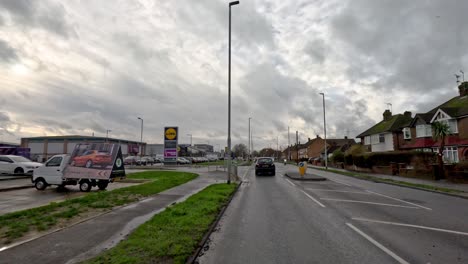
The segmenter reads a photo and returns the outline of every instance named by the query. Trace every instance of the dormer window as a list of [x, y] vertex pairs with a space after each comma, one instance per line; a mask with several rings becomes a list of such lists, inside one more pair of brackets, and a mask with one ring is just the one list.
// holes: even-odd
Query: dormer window
[[409, 127], [405, 127], [407, 128], [403, 128], [403, 133], [404, 139], [411, 139], [411, 131]]
[[452, 118], [440, 109], [439, 109], [436, 114], [432, 121], [433, 122], [439, 122], [445, 124], [450, 128], [450, 132], [451, 134], [458, 133], [458, 129], [457, 120], [453, 118]]

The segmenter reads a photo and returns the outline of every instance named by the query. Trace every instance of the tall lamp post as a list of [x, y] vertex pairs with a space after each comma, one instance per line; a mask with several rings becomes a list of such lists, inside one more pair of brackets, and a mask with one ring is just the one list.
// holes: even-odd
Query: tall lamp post
[[141, 133], [140, 144], [141, 146], [140, 157], [144, 156], [143, 155], [143, 119], [140, 117], [137, 118], [140, 120], [141, 120]]
[[230, 184], [231, 180], [230, 181], [231, 171], [231, 159], [232, 161], [231, 152], [231, 7], [234, 5], [238, 5], [240, 1], [234, 1], [229, 3], [229, 23], [228, 44], [228, 137], [227, 141], [228, 145], [228, 166], [227, 183]]
[[326, 127], [326, 115], [325, 104], [325, 100], [324, 93], [319, 93], [322, 95], [323, 99], [323, 107], [324, 125], [324, 140], [325, 164], [326, 169], [328, 169], [328, 166], [327, 159], [328, 161], [327, 146]]
[[[192, 134], [187, 134], [187, 136], [190, 136], [190, 149], [192, 146]], [[190, 158], [192, 155], [191, 150], [190, 152]]]
[[106, 131], [106, 142], [108, 142], [108, 138], [109, 132], [113, 131], [108, 129]]
[[248, 120], [248, 138], [249, 136], [248, 141], [248, 160], [250, 160], [251, 152], [251, 145], [250, 141], [251, 137], [250, 132], [251, 132], [250, 127], [250, 120], [253, 118], [249, 117]]

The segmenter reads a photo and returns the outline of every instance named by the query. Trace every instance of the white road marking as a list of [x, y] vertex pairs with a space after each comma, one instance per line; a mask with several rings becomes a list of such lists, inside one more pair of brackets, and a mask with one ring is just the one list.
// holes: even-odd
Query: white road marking
[[316, 203], [320, 206], [324, 208], [327, 207], [321, 203], [313, 197], [306, 193], [305, 191], [301, 190], [300, 190], [301, 192], [305, 194], [305, 195]]
[[[320, 206], [324, 208], [327, 207], [321, 203], [316, 199], [308, 194], [303, 190], [298, 189], [303, 193], [309, 198], [319, 205]], [[296, 184], [295, 184], [289, 180], [287, 179], [285, 179], [286, 181], [292, 185], [292, 186], [297, 187]]]
[[355, 200], [334, 199], [332, 198], [320, 198], [321, 200], [336, 201], [341, 202], [358, 203], [370, 204], [377, 205], [388, 206], [395, 207], [408, 208], [415, 209], [419, 209], [418, 207], [408, 206], [407, 206], [392, 204], [379, 203], [363, 201]]
[[376, 220], [374, 220], [363, 218], [352, 218], [353, 220], [370, 222], [377, 223], [392, 225], [410, 227], [422, 229], [437, 231], [462, 235], [468, 236], [468, 234], [467, 232], [463, 232], [451, 230], [436, 228], [431, 227], [423, 226], [408, 224], [392, 222]]
[[287, 179], [284, 179], [293, 186], [295, 187], [296, 185], [294, 183]]
[[433, 210], [430, 208], [426, 207], [413, 203], [409, 202], [399, 199], [385, 195], [371, 191], [367, 190], [366, 191], [373, 194], [378, 195], [391, 199], [405, 203], [413, 205], [427, 210]]
[[334, 192], [349, 193], [362, 194], [371, 195], [370, 193], [364, 192], [349, 191], [339, 190], [320, 189], [309, 188], [305, 188], [305, 189], [313, 191], [317, 191], [330, 192]]
[[401, 264], [408, 264], [410, 263], [406, 261], [400, 257], [392, 251], [381, 244], [363, 232], [350, 223], [346, 223], [346, 225], [352, 229], [360, 235], [365, 238], [370, 242], [376, 246], [387, 254], [393, 258]]
[[338, 181], [328, 178], [326, 178], [334, 182], [345, 185], [351, 187], [352, 185], [346, 183], [340, 182], [342, 181]]

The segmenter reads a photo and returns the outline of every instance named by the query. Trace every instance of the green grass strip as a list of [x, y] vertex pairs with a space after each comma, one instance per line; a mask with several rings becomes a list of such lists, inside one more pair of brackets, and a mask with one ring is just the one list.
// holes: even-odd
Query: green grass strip
[[436, 191], [448, 193], [464, 193], [463, 191], [459, 190], [442, 187], [439, 187], [431, 185], [415, 183], [407, 182], [384, 178], [381, 178], [369, 175], [359, 173], [351, 172], [347, 172], [331, 169], [325, 170], [327, 169], [321, 168], [312, 168], [318, 170], [331, 172], [360, 179], [378, 182], [389, 183], [391, 183], [399, 185], [407, 186]]
[[193, 163], [193, 165], [200, 166], [221, 166], [225, 164], [225, 161], [223, 160], [220, 160], [216, 161], [207, 162], [197, 163]]
[[20, 238], [30, 231], [44, 231], [53, 227], [57, 224], [59, 220], [67, 220], [89, 211], [106, 209], [134, 202], [140, 199], [160, 192], [187, 182], [197, 177], [197, 174], [181, 172], [151, 171], [129, 174], [126, 178], [137, 179], [148, 179], [152, 181], [144, 184], [121, 188], [110, 191], [100, 191], [90, 193], [82, 197], [70, 199], [62, 202], [53, 202], [47, 205], [39, 207], [6, 214], [0, 216], [0, 241], [6, 244], [10, 243], [15, 239]]
[[236, 188], [235, 184], [216, 184], [208, 187], [183, 202], [167, 208], [166, 210], [156, 215], [150, 220], [139, 227], [125, 240], [121, 242], [115, 247], [103, 253], [99, 256], [86, 262], [87, 264], [108, 263], [116, 264], [121, 263], [184, 263], [192, 254], [200, 241], [218, 215], [221, 209], [227, 202], [230, 196]]

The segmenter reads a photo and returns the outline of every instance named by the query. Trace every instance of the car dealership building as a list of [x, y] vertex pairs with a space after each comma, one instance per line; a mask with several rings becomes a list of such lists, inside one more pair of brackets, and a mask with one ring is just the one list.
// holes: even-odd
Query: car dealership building
[[125, 156], [132, 155], [138, 155], [141, 148], [145, 153], [146, 146], [146, 142], [140, 143], [142, 142], [119, 139], [102, 137], [73, 135], [67, 136], [49, 136], [39, 137], [21, 138], [21, 147], [26, 148], [30, 148], [30, 155], [32, 160], [42, 162], [54, 155], [61, 154], [71, 154], [78, 143], [100, 143], [105, 142], [112, 143], [116, 143], [121, 145], [122, 154]]

